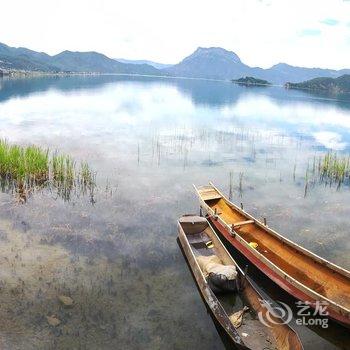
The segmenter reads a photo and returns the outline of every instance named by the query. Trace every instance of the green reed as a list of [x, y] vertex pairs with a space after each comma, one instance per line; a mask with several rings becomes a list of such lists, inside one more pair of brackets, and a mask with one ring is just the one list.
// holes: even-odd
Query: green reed
[[79, 177], [79, 181], [82, 186], [84, 187], [91, 188], [95, 186], [96, 184], [96, 175], [90, 168], [87, 162], [82, 162], [80, 165]]
[[0, 177], [18, 181], [31, 180], [36, 179], [42, 181], [48, 180], [49, 166], [49, 152], [47, 149], [43, 149], [36, 146], [31, 146], [23, 147], [15, 145], [10, 145], [6, 140], [0, 140]]
[[69, 200], [73, 190], [85, 193], [87, 190], [92, 191], [96, 185], [95, 174], [86, 162], [82, 162], [78, 168], [73, 158], [68, 155], [52, 153], [47, 149], [35, 146], [22, 146], [9, 144], [6, 140], [0, 140], [0, 173], [1, 187], [3, 191], [12, 190], [19, 194], [21, 200], [26, 202], [27, 196], [37, 188], [41, 188], [46, 186], [57, 189], [57, 194], [65, 200]]
[[314, 156], [311, 167], [309, 162], [307, 168], [305, 175], [305, 187], [304, 196], [306, 196], [308, 192], [308, 187], [313, 186], [318, 182], [331, 186], [336, 185], [338, 190], [344, 184], [350, 184], [350, 155], [340, 155], [335, 152], [329, 152], [325, 154], [318, 157]]
[[339, 155], [333, 152], [330, 152], [325, 155], [319, 158], [318, 165], [318, 172], [320, 176], [321, 180], [331, 183], [334, 182], [338, 184], [338, 186], [343, 183], [350, 178], [350, 155]]

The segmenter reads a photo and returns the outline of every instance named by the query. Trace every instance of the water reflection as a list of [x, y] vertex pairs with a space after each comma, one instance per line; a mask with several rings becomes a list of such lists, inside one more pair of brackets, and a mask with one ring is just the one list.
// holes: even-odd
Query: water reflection
[[[348, 117], [349, 109], [349, 104], [346, 100], [328, 99], [312, 99], [308, 93], [293, 90], [288, 92], [279, 87], [259, 88], [253, 90], [227, 82], [206, 81], [186, 79], [163, 79], [148, 77], [111, 76], [87, 76], [4, 80], [0, 97], [0, 101], [12, 100], [12, 105], [16, 104], [14, 98], [34, 95], [33, 99], [37, 103], [46, 103], [47, 107], [45, 119], [51, 115], [49, 106], [61, 99], [60, 104], [68, 103], [75, 96], [72, 106], [78, 103], [104, 118], [106, 113], [117, 116], [122, 124], [140, 124], [146, 109], [148, 121], [156, 119], [163, 110], [166, 115], [168, 103], [180, 103], [175, 99], [177, 90], [181, 96], [190, 98], [191, 104], [186, 103], [177, 106], [177, 122], [187, 115], [202, 123], [210, 122], [211, 126], [216, 122], [221, 122], [217, 125], [225, 128], [233, 120], [235, 125], [241, 125], [246, 128], [255, 128], [260, 130], [271, 129], [287, 131], [289, 135], [303, 135], [311, 138], [326, 148], [342, 150], [349, 148], [349, 134], [350, 122]], [[143, 88], [147, 88], [152, 95], [153, 103], [159, 104], [160, 109], [148, 111], [142, 100], [132, 97], [134, 92], [139, 93]], [[111, 98], [118, 95], [119, 104], [111, 105], [111, 99], [103, 100], [109, 106], [101, 106], [101, 95], [107, 95]], [[23, 127], [39, 126], [32, 118], [22, 121]], [[195, 105], [197, 114], [190, 113]], [[62, 128], [67, 125], [67, 120], [61, 123]], [[11, 112], [4, 109], [3, 114]], [[43, 100], [43, 93], [45, 93], [45, 102]], [[54, 102], [49, 100], [52, 95]], [[213, 114], [207, 115], [208, 110]], [[90, 101], [83, 97], [90, 97]], [[83, 111], [79, 109], [78, 115]], [[185, 99], [180, 102], [189, 101]]]
[[30, 79], [24, 78], [12, 79], [14, 78], [0, 78], [0, 103], [11, 98], [22, 97], [51, 90], [55, 90], [68, 93], [73, 91], [102, 88], [109, 84], [130, 84], [141, 83], [144, 85], [169, 85], [177, 87], [178, 91], [183, 94], [190, 97], [193, 103], [197, 105], [212, 106], [220, 107], [235, 103], [241, 94], [255, 96], [265, 96], [271, 98], [276, 104], [283, 105], [297, 101], [311, 101], [316, 105], [336, 106], [337, 108], [349, 110], [350, 95], [330, 95], [308, 91], [290, 90], [286, 93], [285, 89], [278, 87], [255, 87], [252, 89], [237, 85], [230, 82], [222, 82], [206, 80], [174, 78], [166, 78], [139, 76], [115, 75], [102, 75], [98, 76], [38, 77]]
[[[0, 194], [0, 230], [2, 271], [0, 277], [2, 299], [6, 307], [0, 308], [3, 336], [6, 348], [100, 348], [185, 348], [220, 349], [224, 347], [198, 294], [190, 273], [176, 243], [176, 220], [181, 214], [198, 212], [198, 204], [191, 190], [192, 183], [204, 184], [211, 180], [256, 217], [267, 217], [269, 225], [312, 251], [345, 267], [350, 267], [347, 225], [349, 204], [348, 187], [335, 188], [316, 183], [304, 198], [306, 169], [315, 157], [321, 156], [336, 144], [345, 153], [349, 148], [349, 104], [332, 100], [321, 100], [304, 93], [276, 88], [250, 90], [228, 83], [189, 80], [102, 76], [98, 77], [44, 78], [28, 80], [3, 80], [0, 96], [0, 136], [21, 144], [32, 143], [69, 154], [78, 161], [85, 159], [98, 174], [93, 207], [87, 201], [78, 198], [68, 203], [45, 192], [36, 193], [26, 205], [18, 206], [10, 194]], [[340, 346], [323, 335], [306, 333], [305, 338], [310, 349], [336, 349]], [[70, 296], [76, 302], [72, 309], [64, 309], [57, 299], [61, 294]], [[58, 327], [49, 326], [46, 316], [55, 315], [61, 322]]]

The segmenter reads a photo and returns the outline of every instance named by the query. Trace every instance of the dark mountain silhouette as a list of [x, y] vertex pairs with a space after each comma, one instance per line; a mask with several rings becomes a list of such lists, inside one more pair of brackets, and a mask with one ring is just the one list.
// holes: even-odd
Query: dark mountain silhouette
[[289, 82], [285, 84], [286, 88], [299, 89], [303, 89], [307, 90], [325, 92], [331, 94], [346, 94], [350, 93], [350, 75], [343, 75], [337, 78], [331, 78], [325, 77], [315, 78], [304, 82], [298, 83], [291, 83]]

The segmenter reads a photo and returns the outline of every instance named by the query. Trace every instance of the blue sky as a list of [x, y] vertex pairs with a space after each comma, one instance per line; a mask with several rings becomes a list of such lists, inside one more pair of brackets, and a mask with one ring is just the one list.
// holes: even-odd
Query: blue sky
[[306, 28], [308, 29], [303, 29], [300, 33], [300, 35], [301, 37], [306, 36], [320, 36], [322, 33], [320, 29], [315, 29], [317, 28], [311, 29], [313, 28]]
[[340, 23], [337, 19], [331, 18], [326, 18], [320, 21], [320, 22], [327, 25], [334, 26], [339, 24]]
[[73, 0], [12, 0], [1, 3], [2, 17], [0, 23], [0, 41], [13, 46], [23, 46], [54, 54], [66, 49], [74, 51], [100, 51], [111, 57], [121, 57], [135, 59], [148, 59], [168, 63], [175, 63], [191, 53], [198, 47], [220, 46], [237, 53], [243, 61], [249, 65], [267, 67], [280, 62], [301, 66], [333, 68], [350, 68], [350, 1], [336, 0], [184, 0], [171, 1], [157, 0]]

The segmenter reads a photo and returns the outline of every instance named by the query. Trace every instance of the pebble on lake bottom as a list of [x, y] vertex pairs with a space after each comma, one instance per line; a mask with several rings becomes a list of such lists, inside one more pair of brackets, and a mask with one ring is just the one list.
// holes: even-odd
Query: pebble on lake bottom
[[62, 322], [54, 315], [50, 316], [46, 316], [47, 322], [50, 324], [48, 325], [55, 327], [57, 326]]

